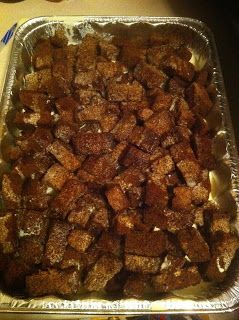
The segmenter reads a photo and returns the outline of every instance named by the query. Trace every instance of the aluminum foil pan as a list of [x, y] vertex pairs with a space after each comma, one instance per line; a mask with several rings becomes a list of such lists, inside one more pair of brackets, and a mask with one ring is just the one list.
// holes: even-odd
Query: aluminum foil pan
[[[56, 17], [40, 17], [32, 19], [20, 26], [16, 32], [1, 102], [0, 135], [2, 142], [10, 139], [10, 135], [6, 128], [5, 120], [7, 112], [17, 104], [17, 93], [23, 84], [25, 74], [31, 72], [32, 65], [31, 60], [33, 48], [39, 38], [52, 35], [55, 29], [64, 25], [71, 43], [78, 43], [85, 34], [93, 32], [103, 33], [108, 36], [123, 33], [144, 36], [156, 29], [161, 32], [176, 36], [179, 40], [183, 38], [192, 50], [195, 67], [199, 69], [208, 61], [213, 67], [213, 80], [217, 90], [217, 101], [214, 108], [208, 118], [209, 125], [217, 132], [214, 141], [214, 151], [219, 163], [216, 170], [210, 173], [212, 187], [211, 198], [221, 206], [234, 214], [235, 218], [235, 229], [239, 230], [239, 186], [238, 155], [230, 117], [229, 108], [226, 97], [220, 65], [213, 36], [208, 28], [202, 22], [187, 18], [133, 17], [93, 17], [71, 16], [60, 16]], [[86, 297], [81, 296], [74, 300], [65, 300], [51, 296], [45, 298], [25, 299], [21, 297], [12, 296], [0, 291], [0, 313], [10, 312], [26, 314], [32, 313], [41, 315], [50, 313], [56, 316], [72, 317], [82, 314], [139, 314], [162, 313], [181, 313], [222, 312], [235, 310], [239, 305], [239, 261], [238, 256], [234, 261], [226, 281], [219, 286], [212, 283], [203, 283], [197, 286], [177, 291], [156, 301], [130, 299], [116, 300], [107, 300], [103, 297], [90, 295]], [[1, 171], [7, 165], [1, 160]]]

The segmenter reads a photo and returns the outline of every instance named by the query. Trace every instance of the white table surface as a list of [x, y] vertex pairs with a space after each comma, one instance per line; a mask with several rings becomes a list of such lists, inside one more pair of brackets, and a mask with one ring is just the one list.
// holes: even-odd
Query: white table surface
[[[211, 22], [215, 25], [216, 14], [214, 17], [214, 10], [208, 1], [176, 0], [64, 0], [61, 2], [49, 2], [45, 0], [25, 0], [17, 3], [2, 3], [0, 0], [0, 38], [4, 35], [7, 30], [16, 22], [21, 20], [38, 16], [51, 15], [122, 15], [157, 16], [186, 16], [195, 17], [204, 20], [206, 23]], [[0, 53], [0, 94], [1, 94], [10, 53], [12, 40]], [[210, 319], [217, 320], [221, 320], [225, 319], [229, 320], [239, 320], [239, 313], [233, 313], [225, 315], [211, 315]]]

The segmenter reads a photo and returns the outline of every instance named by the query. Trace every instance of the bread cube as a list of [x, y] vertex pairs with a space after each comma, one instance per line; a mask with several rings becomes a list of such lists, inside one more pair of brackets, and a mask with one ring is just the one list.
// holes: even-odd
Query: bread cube
[[74, 249], [70, 246], [67, 246], [62, 260], [61, 259], [60, 266], [59, 264], [60, 269], [67, 269], [73, 267], [76, 269], [81, 271], [83, 269], [84, 265], [84, 260], [81, 253]]
[[49, 222], [48, 215], [47, 211], [24, 210], [22, 213], [17, 216], [18, 237], [20, 238], [31, 237], [38, 237], [43, 241], [44, 241], [47, 233], [48, 223]]
[[153, 114], [154, 113], [152, 109], [148, 108], [141, 108], [143, 109], [139, 109], [137, 113], [138, 118], [142, 121], [145, 121], [150, 118]]
[[156, 292], [169, 292], [173, 290], [176, 290], [185, 288], [189, 286], [193, 286], [199, 284], [201, 281], [201, 277], [196, 266], [192, 266], [177, 270], [172, 273], [171, 271], [167, 271], [160, 273], [160, 274], [153, 277], [153, 285]]
[[171, 147], [173, 145], [179, 142], [180, 138], [177, 131], [176, 132], [172, 131], [173, 132], [170, 132], [164, 137], [162, 142], [161, 143], [162, 148], [167, 149]]
[[23, 191], [22, 195], [24, 207], [27, 209], [36, 210], [44, 210], [48, 208], [48, 203], [51, 197], [51, 195], [49, 195], [47, 191], [47, 187], [44, 183], [37, 180], [31, 180], [29, 179], [25, 185]]
[[134, 146], [130, 146], [122, 160], [122, 164], [127, 167], [133, 166], [141, 168], [145, 168], [149, 165], [149, 161], [150, 155], [137, 148]]
[[177, 167], [180, 171], [182, 175], [186, 182], [187, 186], [191, 187], [195, 187], [200, 181], [201, 179], [202, 171], [200, 166], [198, 162], [194, 160], [188, 160], [184, 159], [186, 160], [181, 160], [181, 161], [177, 163]]
[[147, 285], [146, 280], [142, 275], [132, 275], [130, 276], [129, 276], [125, 284], [124, 283], [124, 287], [123, 291], [124, 295], [125, 296], [129, 298], [142, 298]]
[[46, 271], [41, 270], [37, 273], [33, 274], [26, 277], [26, 288], [27, 292], [30, 296], [35, 297], [47, 295], [68, 295], [76, 293], [79, 287], [79, 275], [77, 271], [73, 270], [61, 271], [53, 268]]
[[95, 61], [97, 54], [98, 39], [97, 38], [93, 36], [88, 34], [82, 40], [82, 41], [78, 47], [77, 56], [78, 56], [76, 64], [76, 69], [79, 70], [85, 71], [94, 69], [95, 65]]
[[170, 79], [168, 85], [168, 89], [169, 93], [173, 95], [174, 96], [180, 96], [184, 97], [185, 88], [184, 83], [179, 77], [175, 76], [174, 77]]
[[43, 179], [44, 182], [49, 185], [55, 189], [60, 190], [63, 186], [66, 181], [71, 177], [71, 175], [64, 167], [59, 164], [55, 163], [49, 168]]
[[153, 176], [157, 176], [157, 179], [154, 180], [159, 180], [160, 178], [164, 178], [165, 175], [170, 173], [170, 172], [174, 171], [175, 168], [173, 160], [170, 155], [167, 155], [157, 159], [152, 163], [151, 168], [152, 174]]
[[30, 125], [31, 126], [48, 126], [52, 125], [54, 119], [53, 118], [52, 114], [48, 111], [41, 111], [39, 112], [16, 112], [15, 117], [13, 121], [16, 126], [20, 128], [23, 128]]
[[3, 276], [3, 281], [6, 288], [10, 289], [14, 292], [16, 292], [20, 290], [24, 287], [25, 278], [27, 274], [31, 273], [32, 271], [31, 267], [25, 263], [22, 259], [18, 258], [12, 258], [10, 259], [9, 259], [6, 265]]
[[118, 102], [127, 101], [141, 101], [143, 97], [144, 93], [144, 90], [142, 86], [136, 81], [135, 80], [132, 84], [116, 83], [110, 83], [107, 88], [108, 96], [109, 101], [120, 101]]
[[136, 187], [134, 186], [127, 191], [127, 196], [130, 204], [130, 208], [135, 209], [142, 206], [143, 203], [144, 187]]
[[72, 80], [73, 80], [74, 72], [73, 66], [71, 61], [59, 60], [54, 62], [52, 66], [52, 71], [53, 77], [60, 79], [64, 78], [63, 79], [70, 85]]
[[51, 69], [47, 68], [48, 69], [45, 69], [25, 75], [25, 88], [26, 90], [30, 90], [44, 92], [46, 91], [46, 87], [49, 81], [51, 81], [52, 77]]
[[177, 119], [176, 121], [179, 126], [185, 126], [189, 128], [190, 128], [194, 125], [195, 121], [195, 117], [194, 113], [190, 110], [188, 103], [182, 98], [176, 101]]
[[167, 57], [171, 55], [175, 52], [175, 48], [172, 46], [168, 44], [164, 44], [157, 46], [153, 46], [147, 50], [147, 55], [148, 61], [152, 64], [156, 66], [161, 66], [164, 61]]
[[84, 252], [85, 252], [92, 242], [94, 238], [93, 237], [91, 234], [86, 231], [77, 229], [70, 231], [69, 235], [68, 236], [68, 240], [67, 240], [69, 245], [79, 252], [83, 253]]
[[44, 262], [47, 266], [51, 266], [56, 264], [60, 262], [63, 258], [65, 251], [65, 250], [67, 243], [67, 238], [70, 231], [70, 225], [64, 222], [58, 221], [54, 221], [51, 227], [50, 228], [49, 235], [48, 239], [46, 243], [44, 257]]
[[103, 184], [112, 180], [117, 173], [117, 171], [118, 163], [111, 156], [111, 154], [104, 154], [106, 155], [96, 156], [90, 156], [86, 159], [82, 165], [82, 169], [86, 171], [91, 175], [94, 176], [94, 181], [97, 183]]
[[168, 74], [170, 76], [175, 76], [175, 75], [181, 78], [186, 81], [190, 82], [193, 80], [195, 73], [194, 67], [190, 62], [183, 59], [178, 56], [174, 55], [171, 55], [170, 57], [166, 59], [163, 63], [163, 69], [167, 75]]
[[120, 255], [121, 251], [121, 244], [120, 237], [118, 236], [113, 233], [107, 232], [103, 232], [100, 237], [97, 243], [97, 247], [101, 252], [108, 253], [118, 256]]
[[15, 218], [13, 214], [9, 212], [8, 211], [5, 215], [0, 217], [0, 245], [3, 253], [5, 254], [9, 254], [14, 252], [15, 251], [16, 243], [15, 224]]
[[77, 158], [63, 143], [58, 140], [55, 140], [52, 144], [47, 147], [47, 151], [51, 153], [66, 169], [70, 171], [74, 171], [78, 168], [79, 168], [81, 164]]
[[174, 126], [174, 122], [172, 114], [168, 111], [164, 110], [162, 112], [156, 113], [149, 118], [145, 123], [146, 128], [150, 129], [151, 130], [157, 135], [160, 137], [165, 134], [169, 132]]
[[144, 274], [153, 274], [158, 272], [160, 268], [161, 260], [160, 258], [156, 257], [147, 257], [135, 255], [127, 254], [125, 255], [125, 259], [124, 261], [126, 270], [133, 272], [138, 272]]
[[219, 232], [230, 233], [231, 229], [230, 222], [231, 218], [229, 213], [225, 212], [221, 212], [220, 210], [213, 210], [211, 214], [210, 221], [210, 232], [213, 234], [217, 232]]
[[34, 91], [22, 89], [19, 93], [19, 98], [21, 103], [25, 106], [26, 106], [33, 111], [33, 112], [38, 113], [44, 110], [51, 110], [52, 101], [51, 103], [51, 101], [46, 94], [40, 93]]
[[135, 232], [137, 231], [126, 234], [125, 243], [125, 253], [127, 253], [141, 256], [152, 257], [157, 257], [161, 255], [166, 249], [166, 235], [161, 231], [157, 231], [149, 233], [143, 232]]
[[137, 80], [148, 87], [149, 89], [157, 87], [162, 87], [166, 82], [168, 78], [165, 73], [154, 66], [144, 63], [142, 63], [137, 65], [134, 71], [134, 75]]
[[74, 135], [75, 135], [75, 127], [69, 123], [65, 123], [60, 121], [58, 121], [54, 129], [54, 136], [58, 139], [62, 141], [64, 143], [69, 143]]
[[132, 114], [125, 114], [121, 119], [116, 125], [112, 131], [111, 131], [117, 141], [121, 141], [129, 139], [128, 138], [131, 134], [136, 124], [136, 119], [134, 115]]
[[114, 185], [107, 190], [105, 194], [110, 205], [115, 211], [121, 211], [127, 208], [128, 208], [129, 204], [128, 200], [126, 196], [123, 192], [120, 186]]
[[44, 251], [44, 245], [39, 237], [35, 237], [30, 236], [32, 237], [25, 237], [19, 240], [19, 246], [18, 250], [19, 256], [26, 264], [31, 265], [39, 264], [42, 262]]
[[95, 81], [97, 81], [97, 76], [95, 72], [96, 71], [91, 70], [89, 71], [81, 71], [76, 74], [74, 80], [74, 87], [78, 88], [83, 87], [85, 87], [92, 86]]
[[83, 184], [78, 180], [74, 178], [66, 181], [59, 194], [52, 200], [50, 205], [51, 209], [57, 213], [63, 214], [61, 215], [66, 218], [67, 213], [74, 208], [75, 204], [79, 197], [83, 195], [85, 193], [86, 189], [85, 185]]
[[104, 62], [98, 62], [96, 67], [98, 71], [101, 76], [105, 81], [115, 77], [120, 77], [118, 76], [123, 75], [124, 69], [122, 65], [118, 62], [111, 62], [108, 61]]
[[69, 96], [65, 97], [63, 97], [56, 100], [56, 108], [62, 120], [66, 123], [72, 123], [74, 119], [74, 111], [79, 107], [79, 103], [71, 97]]
[[113, 276], [120, 272], [120, 271], [122, 267], [122, 263], [118, 258], [105, 255], [103, 255], [89, 271], [85, 279], [84, 283], [84, 287], [89, 291], [98, 291], [105, 288], [106, 285], [109, 280], [113, 278]]
[[174, 195], [174, 196], [172, 200], [172, 208], [177, 211], [184, 210], [188, 210], [192, 209], [192, 192], [191, 188], [184, 186], [178, 186], [173, 189]]
[[113, 147], [113, 136], [109, 133], [97, 133], [88, 132], [84, 133], [79, 133], [74, 137], [73, 142], [75, 149], [76, 153], [80, 154], [89, 155], [98, 155], [111, 152]]
[[230, 233], [218, 232], [212, 239], [212, 243], [211, 248], [212, 256], [208, 264], [206, 272], [206, 276], [209, 280], [219, 282], [223, 281], [225, 279], [227, 271], [230, 266], [235, 255], [239, 247], [239, 243], [238, 238], [235, 234]]
[[14, 170], [19, 173], [21, 177], [28, 178], [38, 179], [42, 177], [46, 172], [53, 162], [53, 159], [48, 154], [43, 151], [41, 152], [37, 152], [32, 155], [26, 155], [22, 156], [19, 160], [15, 162]]
[[213, 105], [213, 104], [206, 90], [203, 86], [196, 82], [193, 82], [190, 87], [186, 90], [186, 94], [187, 100], [189, 104], [194, 111], [195, 112], [204, 117], [206, 116], [211, 109]]
[[33, 59], [34, 65], [36, 69], [41, 69], [50, 68], [52, 64], [53, 60], [53, 49], [49, 40], [50, 39], [43, 39], [39, 41], [34, 49]]
[[208, 183], [200, 182], [202, 183], [198, 183], [195, 187], [192, 188], [192, 202], [196, 205], [201, 205], [207, 202], [209, 198], [210, 188], [210, 184]]
[[126, 40], [121, 50], [122, 60], [123, 64], [130, 68], [130, 69], [135, 67], [139, 62], [144, 60], [145, 58], [145, 53], [146, 53], [145, 49], [141, 47], [136, 43], [133, 41], [128, 41]]
[[173, 103], [174, 99], [174, 98], [171, 94], [167, 93], [163, 90], [162, 89], [158, 89], [157, 92], [157, 94], [155, 98], [154, 102], [152, 106], [152, 108], [155, 112], [159, 112], [163, 110], [170, 110], [171, 107]]
[[123, 171], [113, 179], [113, 182], [120, 185], [121, 189], [124, 191], [132, 189], [133, 186], [137, 187], [141, 185], [145, 180], [145, 176], [141, 171], [140, 169], [132, 167], [129, 167]]
[[133, 230], [138, 228], [141, 224], [142, 226], [141, 215], [135, 210], [131, 210], [129, 211], [125, 211], [117, 214], [115, 218], [114, 217], [114, 222], [116, 231], [119, 235], [123, 235], [129, 233]]
[[119, 53], [119, 49], [113, 44], [108, 42], [109, 41], [101, 40], [99, 43], [100, 51], [101, 55], [109, 60], [113, 60], [114, 61], [116, 60]]
[[162, 184], [163, 185], [156, 184], [156, 183], [152, 181], [148, 181], [146, 185], [145, 199], [145, 203], [150, 206], [155, 206], [158, 208], [163, 209], [167, 206], [169, 197], [168, 198], [168, 194], [166, 186]]
[[187, 226], [191, 226], [194, 222], [195, 216], [193, 211], [176, 211], [166, 208], [163, 210], [156, 207], [149, 207], [151, 208], [146, 208], [144, 212], [144, 222], [148, 225], [152, 227], [156, 227], [161, 229], [162, 230], [167, 230], [173, 233], [174, 233], [178, 231]]
[[208, 245], [198, 230], [192, 227], [191, 228], [187, 228], [179, 231], [177, 234], [178, 239], [180, 244], [182, 248], [185, 252], [186, 254], [192, 262], [204, 262], [209, 260], [210, 258], [210, 253]]
[[167, 254], [164, 259], [161, 265], [160, 270], [162, 272], [169, 271], [173, 272], [177, 270], [182, 269], [185, 265], [187, 261], [185, 257], [184, 256], [180, 256], [180, 254], [178, 251], [178, 247], [177, 250], [178, 255], [175, 255], [174, 252], [170, 253]]
[[19, 145], [22, 151], [29, 153], [44, 152], [48, 145], [52, 143], [53, 139], [53, 137], [51, 131], [47, 128], [36, 128], [34, 132], [24, 140], [17, 140], [16, 144]]
[[90, 222], [90, 226], [89, 230], [92, 230], [92, 232], [101, 232], [104, 230], [108, 230], [110, 224], [109, 215], [109, 211], [107, 208], [103, 207], [102, 207], [93, 214], [91, 219]]
[[198, 134], [194, 136], [194, 140], [196, 149], [197, 160], [198, 159], [201, 165], [209, 170], [213, 170], [215, 167], [215, 158], [212, 152], [212, 140], [209, 136], [205, 135], [200, 135]]
[[132, 132], [129, 138], [130, 142], [138, 147], [144, 151], [149, 153], [153, 153], [159, 146], [160, 142], [160, 140], [156, 134], [152, 131], [146, 128], [142, 127], [136, 126]]
[[6, 208], [11, 209], [16, 209], [20, 207], [21, 207], [21, 200], [22, 186], [23, 182], [21, 178], [18, 174], [14, 172], [10, 172], [9, 174], [3, 174], [2, 181], [2, 195], [4, 202]]
[[191, 147], [190, 144], [184, 141], [185, 142], [180, 142], [171, 146], [170, 149], [170, 154], [172, 157], [175, 163], [177, 163], [181, 161], [182, 160], [194, 160], [195, 158], [195, 156]]

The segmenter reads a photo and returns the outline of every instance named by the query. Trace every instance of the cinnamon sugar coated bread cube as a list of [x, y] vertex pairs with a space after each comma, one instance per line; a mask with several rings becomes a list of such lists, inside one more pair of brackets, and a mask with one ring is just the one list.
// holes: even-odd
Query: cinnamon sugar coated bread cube
[[103, 232], [97, 243], [97, 248], [102, 252], [110, 253], [115, 255], [118, 256], [120, 255], [121, 248], [120, 237], [112, 233], [107, 232]]
[[175, 187], [173, 191], [174, 192], [174, 196], [172, 200], [172, 205], [173, 209], [178, 210], [190, 210], [192, 206], [192, 191], [189, 187], [181, 186], [177, 186], [179, 187]]
[[14, 252], [16, 239], [16, 235], [14, 229], [14, 223], [15, 223], [13, 214], [9, 213], [6, 213], [4, 216], [0, 217], [0, 243], [1, 249], [4, 254], [8, 254]]
[[127, 253], [151, 257], [157, 257], [161, 255], [166, 249], [166, 243], [167, 239], [165, 234], [163, 232], [159, 231], [155, 231], [155, 232], [148, 233], [142, 232], [132, 232], [126, 235], [125, 244], [125, 252]]
[[212, 281], [220, 282], [224, 280], [226, 276], [227, 271], [231, 264], [233, 258], [235, 254], [239, 247], [239, 243], [238, 238], [234, 233], [230, 233], [218, 232], [212, 239], [211, 248], [212, 252], [212, 256], [207, 266], [206, 275], [207, 278]]
[[92, 291], [98, 291], [104, 288], [109, 280], [113, 278], [113, 276], [119, 272], [121, 270], [122, 266], [122, 262], [117, 258], [105, 255], [100, 258], [88, 273], [85, 280], [84, 284], [87, 290]]
[[45, 238], [47, 232], [49, 220], [48, 213], [47, 211], [24, 210], [19, 216], [17, 222], [18, 226], [18, 236], [19, 238], [31, 236], [38, 236], [42, 239], [46, 239]]
[[77, 292], [79, 287], [79, 283], [78, 272], [74, 270], [65, 271], [61, 271], [56, 269], [49, 269], [46, 271], [39, 271], [38, 273], [30, 275], [26, 277], [26, 289], [29, 295], [34, 296], [39, 296], [59, 294], [60, 295], [69, 295]]
[[64, 254], [67, 243], [67, 237], [70, 231], [70, 227], [67, 223], [58, 221], [55, 221], [50, 228], [48, 240], [47, 239], [44, 256], [45, 264], [48, 265], [53, 265], [62, 261]]
[[143, 168], [148, 166], [149, 162], [150, 155], [137, 148], [133, 146], [130, 146], [126, 153], [121, 162], [126, 167], [134, 166], [141, 167]]
[[90, 233], [87, 232], [83, 230], [79, 230], [75, 229], [70, 232], [68, 236], [68, 244], [72, 247], [79, 252], [85, 252], [90, 245], [93, 240], [93, 238]]
[[125, 257], [125, 266], [126, 270], [128, 270], [132, 272], [138, 272], [144, 274], [150, 273], [153, 274], [158, 272], [159, 270], [161, 259], [156, 257], [147, 257], [136, 255], [126, 254]]
[[129, 205], [128, 200], [126, 196], [123, 192], [121, 188], [118, 186], [114, 186], [107, 190], [106, 192], [106, 196], [111, 207], [116, 211], [120, 211], [126, 209], [128, 206]]
[[164, 134], [168, 132], [173, 128], [174, 124], [173, 116], [172, 116], [170, 112], [166, 111], [161, 111], [163, 112], [156, 113], [149, 118], [145, 123], [145, 126], [149, 129], [150, 129], [156, 134], [161, 137]]
[[137, 298], [141, 298], [144, 296], [144, 292], [147, 286], [146, 279], [143, 279], [142, 276], [135, 275], [131, 275], [127, 280], [124, 286], [124, 288], [123, 292], [126, 297]]
[[160, 273], [162, 274], [156, 275], [153, 279], [153, 285], [156, 292], [169, 292], [173, 290], [180, 289], [185, 288], [183, 287], [193, 286], [199, 284], [201, 281], [201, 277], [197, 269], [197, 267], [193, 266], [191, 267], [184, 268], [174, 271], [175, 272], [167, 271]]
[[43, 178], [45, 182], [51, 186], [56, 189], [61, 189], [68, 178], [70, 178], [70, 174], [64, 167], [59, 164], [55, 164], [51, 166]]
[[44, 245], [39, 237], [25, 237], [25, 238], [19, 240], [19, 256], [26, 264], [31, 265], [39, 264], [42, 262], [44, 251]]
[[22, 185], [22, 181], [21, 176], [13, 172], [10, 174], [4, 174], [2, 178], [2, 195], [5, 202], [6, 207], [10, 209], [18, 208], [21, 207], [21, 199]]
[[199, 231], [194, 228], [186, 228], [188, 229], [180, 230], [177, 235], [179, 241], [182, 248], [185, 252], [186, 254], [192, 262], [201, 262], [208, 261], [210, 258], [209, 246], [203, 238]]
[[163, 64], [163, 68], [167, 74], [173, 76], [175, 75], [181, 78], [186, 81], [192, 81], [194, 76], [195, 71], [194, 70], [194, 66], [189, 62], [175, 55], [171, 55]]
[[[72, 35], [69, 30], [54, 24], [51, 36], [37, 40], [30, 53], [28, 66], [24, 68], [26, 58], [20, 71], [28, 70], [13, 91], [12, 106], [6, 116], [6, 125], [10, 132], [4, 132], [1, 146], [2, 158], [2, 173], [0, 231], [0, 285], [7, 293], [29, 298], [53, 295], [68, 299], [80, 299], [83, 293], [86, 299], [93, 295], [110, 301], [128, 298], [157, 300], [163, 298], [165, 293], [174, 294], [174, 290], [187, 288], [191, 293], [191, 286], [200, 284], [201, 280], [218, 283], [231, 278], [239, 244], [234, 225], [234, 193], [228, 193], [229, 180], [219, 194], [217, 188], [221, 181], [221, 170], [227, 172], [224, 163], [227, 159], [221, 155], [221, 135], [214, 141], [220, 126], [218, 114], [214, 112], [217, 105], [217, 89], [211, 66], [205, 61], [198, 58], [192, 41], [182, 33], [171, 31], [172, 26], [159, 24], [153, 28], [147, 25], [131, 24], [122, 29], [123, 24], [103, 24], [99, 26], [90, 23]], [[230, 199], [230, 206], [224, 211]]]
[[59, 141], [57, 140], [47, 147], [47, 151], [51, 153], [66, 169], [70, 171], [74, 171], [78, 168], [80, 167], [80, 163], [76, 156], [67, 148]]
[[50, 205], [52, 210], [60, 213], [65, 217], [70, 210], [74, 207], [75, 203], [78, 199], [81, 196], [85, 193], [86, 187], [79, 180], [75, 179], [69, 179], [64, 185], [59, 194], [52, 200], [51, 205]]
[[112, 151], [113, 145], [113, 136], [109, 133], [94, 133], [89, 132], [85, 133], [79, 133], [74, 139], [74, 144], [76, 152], [80, 154], [89, 155], [97, 155], [105, 153], [110, 153], [108, 152]]
[[181, 161], [177, 163], [177, 167], [180, 171], [182, 175], [186, 182], [187, 186], [191, 187], [195, 187], [198, 182], [200, 182], [201, 178], [202, 171], [199, 164], [194, 160], [181, 160]]
[[203, 86], [198, 83], [195, 82], [191, 84], [191, 86], [187, 89], [186, 93], [188, 102], [190, 105], [195, 111], [203, 116], [206, 116], [211, 109], [213, 105], [212, 101], [210, 99], [206, 90]]

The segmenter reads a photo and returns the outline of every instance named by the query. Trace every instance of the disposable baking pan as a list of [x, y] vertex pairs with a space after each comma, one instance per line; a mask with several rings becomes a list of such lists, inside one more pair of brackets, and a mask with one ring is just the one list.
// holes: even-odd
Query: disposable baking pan
[[[228, 103], [226, 97], [220, 65], [213, 35], [204, 23], [189, 18], [133, 17], [114, 16], [110, 17], [96, 16], [89, 17], [77, 16], [56, 16], [54, 17], [39, 17], [29, 20], [19, 27], [15, 35], [3, 92], [1, 103], [0, 132], [1, 140], [8, 139], [9, 134], [6, 125], [6, 114], [17, 102], [17, 91], [23, 86], [25, 74], [31, 72], [32, 68], [31, 59], [34, 46], [39, 38], [52, 35], [55, 29], [64, 26], [71, 43], [78, 43], [85, 34], [95, 32], [113, 35], [123, 33], [144, 36], [155, 30], [176, 35], [179, 39], [183, 38], [192, 50], [194, 63], [199, 70], [205, 62], [209, 62], [213, 67], [213, 82], [216, 86], [217, 96], [216, 103], [208, 118], [208, 123], [217, 133], [214, 139], [214, 152], [218, 161], [217, 169], [210, 173], [212, 187], [211, 198], [223, 208], [232, 211], [235, 217], [234, 225], [237, 232], [239, 228], [239, 181], [238, 166], [239, 160], [230, 116]], [[22, 297], [12, 296], [0, 291], [0, 313], [20, 313], [25, 316], [30, 313], [41, 315], [41, 319], [50, 313], [56, 317], [76, 317], [81, 314], [137, 314], [170, 313], [195, 313], [222, 312], [235, 310], [239, 305], [239, 260], [236, 256], [225, 283], [220, 285], [205, 283], [182, 290], [178, 290], [169, 295], [162, 297], [155, 301], [129, 299], [115, 300], [106, 300], [99, 296], [80, 297], [74, 300], [66, 300], [51, 296], [42, 298], [28, 299]], [[1, 171], [7, 165], [1, 159]]]

